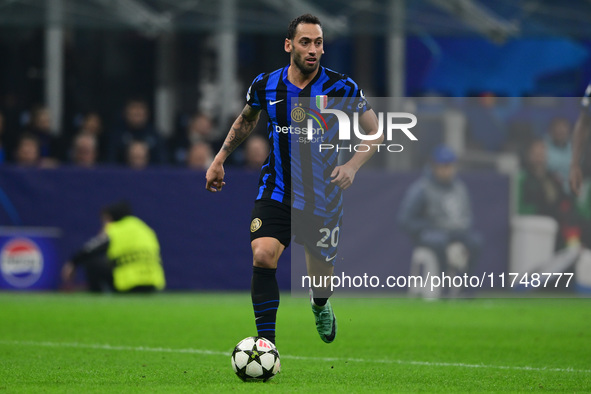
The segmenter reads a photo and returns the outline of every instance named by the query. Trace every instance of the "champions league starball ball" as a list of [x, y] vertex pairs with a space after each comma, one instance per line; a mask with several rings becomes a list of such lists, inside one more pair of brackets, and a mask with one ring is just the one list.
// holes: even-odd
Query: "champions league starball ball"
[[280, 356], [274, 344], [265, 338], [259, 337], [247, 337], [237, 344], [232, 353], [231, 360], [231, 364], [234, 371], [239, 378], [244, 381], [267, 381], [280, 372]]

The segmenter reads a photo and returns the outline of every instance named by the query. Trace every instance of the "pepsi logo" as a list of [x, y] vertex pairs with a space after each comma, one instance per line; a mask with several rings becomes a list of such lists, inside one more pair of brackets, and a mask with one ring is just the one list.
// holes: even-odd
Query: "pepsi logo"
[[16, 238], [6, 243], [0, 252], [0, 271], [5, 281], [12, 286], [19, 288], [25, 288], [34, 284], [39, 278], [43, 270], [43, 257], [39, 247], [32, 240], [25, 238]]

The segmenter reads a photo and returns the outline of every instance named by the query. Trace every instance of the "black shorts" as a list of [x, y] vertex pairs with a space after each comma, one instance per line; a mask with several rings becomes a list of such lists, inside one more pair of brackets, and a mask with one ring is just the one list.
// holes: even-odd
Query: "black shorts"
[[275, 238], [287, 248], [293, 236], [296, 243], [304, 245], [312, 255], [328, 262], [334, 263], [338, 248], [339, 234], [343, 215], [339, 214], [327, 218], [315, 215], [298, 210], [292, 210], [289, 206], [270, 199], [255, 200], [255, 205], [252, 212], [252, 218], [250, 226], [250, 232], [251, 242], [255, 239], [263, 237]]

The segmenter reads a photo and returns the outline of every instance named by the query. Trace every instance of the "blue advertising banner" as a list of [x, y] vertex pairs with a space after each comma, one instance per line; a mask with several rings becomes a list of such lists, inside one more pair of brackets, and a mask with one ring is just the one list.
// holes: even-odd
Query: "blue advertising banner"
[[[141, 171], [113, 168], [87, 170], [67, 168], [52, 170], [30, 170], [6, 168], [0, 170], [0, 188], [12, 205], [0, 207], [0, 225], [13, 225], [16, 217], [22, 227], [55, 227], [62, 233], [60, 238], [43, 237], [30, 234], [11, 245], [12, 236], [1, 238], [0, 248], [6, 257], [4, 265], [7, 274], [1, 278], [2, 288], [17, 288], [36, 277], [40, 268], [38, 256], [43, 254], [43, 272], [29, 288], [55, 289], [59, 287], [59, 269], [85, 242], [101, 230], [100, 211], [103, 206], [120, 199], [128, 199], [135, 213], [154, 229], [160, 240], [168, 290], [249, 290], [252, 261], [249, 234], [252, 207], [257, 190], [258, 172], [227, 169], [226, 185], [221, 193], [210, 193], [205, 190], [204, 172], [175, 169], [152, 169]], [[396, 216], [403, 193], [420, 174], [402, 174], [368, 170], [358, 175], [354, 185], [345, 192], [345, 215], [337, 267], [353, 274], [367, 269], [367, 261], [380, 261], [379, 269], [385, 274], [408, 272], [413, 245], [411, 241], [396, 225]], [[508, 181], [506, 177], [483, 172], [462, 175], [473, 197], [476, 229], [485, 237], [484, 249], [477, 270], [502, 270], [506, 267], [508, 251]], [[290, 290], [290, 248], [280, 259], [278, 274], [280, 288]], [[297, 260], [294, 264], [305, 268], [304, 262]]]
[[57, 241], [59, 237], [59, 230], [54, 228], [0, 227], [0, 289], [21, 290], [56, 290], [60, 285], [59, 270], [62, 263], [58, 260]]

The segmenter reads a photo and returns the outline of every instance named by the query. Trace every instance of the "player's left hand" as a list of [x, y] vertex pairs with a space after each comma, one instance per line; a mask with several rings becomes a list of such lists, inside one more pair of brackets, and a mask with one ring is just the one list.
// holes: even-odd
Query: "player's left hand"
[[346, 165], [336, 166], [331, 175], [332, 180], [331, 183], [335, 183], [339, 187], [344, 190], [351, 186], [355, 177], [356, 171], [350, 167]]

